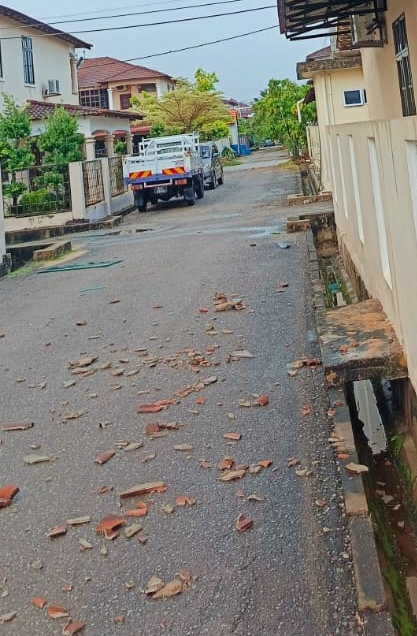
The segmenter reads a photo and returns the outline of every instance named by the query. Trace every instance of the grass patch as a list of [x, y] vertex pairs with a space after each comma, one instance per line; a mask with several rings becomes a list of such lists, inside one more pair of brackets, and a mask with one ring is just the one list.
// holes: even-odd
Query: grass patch
[[290, 170], [299, 171], [300, 167], [298, 163], [293, 159], [291, 158], [286, 161], [287, 162], [281, 163], [277, 166], [281, 169], [285, 169]]
[[230, 159], [223, 157], [221, 160], [223, 166], [226, 167], [230, 166], [241, 165], [243, 162], [239, 160], [236, 158], [230, 158]]
[[30, 274], [36, 269], [38, 264], [36, 264], [33, 262], [29, 262], [22, 266], [11, 272], [7, 275], [7, 278], [18, 278], [18, 277]]

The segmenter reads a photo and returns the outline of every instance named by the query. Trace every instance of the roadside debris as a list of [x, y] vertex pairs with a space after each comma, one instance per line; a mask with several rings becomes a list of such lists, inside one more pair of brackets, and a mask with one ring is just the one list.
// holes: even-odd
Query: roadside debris
[[14, 484], [10, 484], [0, 488], [0, 508], [8, 507], [12, 502], [12, 501], [15, 496], [19, 491], [19, 487]]
[[252, 528], [254, 524], [254, 520], [248, 517], [246, 517], [242, 512], [238, 517], [236, 522], [235, 527], [238, 532], [244, 532]]

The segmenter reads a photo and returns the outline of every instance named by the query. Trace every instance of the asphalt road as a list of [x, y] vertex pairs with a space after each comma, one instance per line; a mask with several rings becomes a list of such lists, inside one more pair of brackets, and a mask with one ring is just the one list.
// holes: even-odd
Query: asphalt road
[[[47, 609], [53, 603], [65, 608], [73, 619], [85, 622], [85, 636], [233, 635], [240, 636], [349, 636], [362, 633], [357, 625], [351, 558], [336, 464], [328, 442], [331, 425], [321, 369], [306, 366], [289, 376], [288, 365], [301, 358], [318, 356], [304, 233], [285, 235], [285, 194], [297, 191], [297, 173], [261, 163], [282, 154], [268, 150], [258, 156], [258, 168], [249, 161], [237, 171], [226, 171], [225, 183], [192, 206], [166, 204], [144, 214], [132, 213], [117, 230], [74, 238], [88, 250], [82, 261], [122, 260], [114, 267], [39, 275], [35, 273], [0, 281], [0, 333], [1, 423], [34, 423], [32, 429], [0, 432], [0, 487], [13, 482], [21, 489], [11, 505], [0, 510], [0, 616], [16, 611], [10, 622], [0, 623], [0, 634], [19, 636], [59, 636], [67, 619], [48, 618]], [[96, 532], [96, 526], [106, 514], [122, 515], [140, 501], [147, 502], [148, 516], [128, 518], [118, 537], [110, 541]], [[182, 572], [177, 596], [158, 600], [143, 593], [153, 574], [168, 584]], [[120, 500], [119, 493], [138, 484], [162, 480], [167, 491]], [[218, 462], [229, 456], [246, 475], [236, 481], [222, 482]], [[216, 312], [213, 302], [216, 292], [243, 301], [244, 309]], [[139, 415], [137, 405], [175, 398], [175, 402], [160, 412]], [[68, 362], [95, 356], [86, 376], [73, 374]], [[144, 427], [149, 423], [179, 423], [178, 430], [161, 429], [159, 437], [148, 436]], [[252, 528], [239, 533], [234, 524], [241, 513], [253, 520]], [[111, 449], [117, 453], [103, 466], [94, 461], [98, 454]], [[49, 460], [32, 466], [23, 460], [29, 454], [45, 455]], [[48, 538], [49, 529], [65, 524], [68, 532], [59, 538]], [[68, 525], [67, 520], [87, 515], [92, 520], [79, 526]], [[129, 539], [124, 530], [137, 522], [144, 528]], [[44, 610], [32, 605], [33, 596], [48, 599]], [[143, 441], [142, 448], [126, 451], [126, 443]], [[266, 406], [255, 405], [257, 395], [269, 395]], [[227, 440], [224, 433], [241, 433], [240, 441]], [[114, 487], [108, 493], [96, 494], [101, 486]], [[288, 467], [290, 457], [301, 460], [298, 466]], [[192, 505], [175, 505], [181, 495]], [[178, 390], [195, 387], [185, 398]], [[262, 460], [273, 461], [267, 468], [257, 465]], [[254, 357], [239, 358], [242, 349]]]

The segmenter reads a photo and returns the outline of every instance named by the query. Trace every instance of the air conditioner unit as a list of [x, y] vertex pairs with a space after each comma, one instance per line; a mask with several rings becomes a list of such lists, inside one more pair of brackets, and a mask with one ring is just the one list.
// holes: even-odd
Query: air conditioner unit
[[46, 96], [56, 95], [60, 95], [61, 93], [60, 88], [60, 84], [58, 79], [49, 79], [48, 82], [48, 86], [44, 92]]
[[386, 34], [385, 21], [382, 13], [373, 12], [363, 15], [351, 15], [351, 28], [353, 48], [377, 47], [382, 46], [386, 43]]

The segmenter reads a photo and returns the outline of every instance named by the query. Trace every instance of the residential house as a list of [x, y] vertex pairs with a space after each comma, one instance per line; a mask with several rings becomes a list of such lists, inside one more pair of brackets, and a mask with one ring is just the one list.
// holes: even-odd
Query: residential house
[[159, 98], [166, 92], [175, 89], [176, 80], [170, 76], [159, 71], [126, 62], [110, 57], [100, 57], [98, 58], [87, 58], [83, 60], [78, 69], [78, 80], [80, 91], [80, 104], [85, 106], [121, 110], [128, 110], [131, 106], [131, 97], [138, 96], [143, 92], [154, 94]]
[[28, 102], [30, 115], [33, 121], [33, 134], [37, 135], [42, 131], [44, 115], [52, 112], [57, 104], [62, 105], [79, 119], [80, 129], [86, 137], [88, 158], [95, 158], [95, 142], [97, 137], [101, 140], [106, 139], [106, 153], [111, 156], [113, 152], [113, 138], [115, 134], [130, 142], [130, 122], [133, 116], [106, 108], [104, 114], [99, 107], [86, 109], [80, 108], [77, 68], [78, 62], [77, 53], [79, 49], [91, 49], [92, 45], [72, 35], [8, 7], [0, 5], [0, 28], [1, 32], [0, 53], [0, 91], [13, 96], [18, 103]]
[[[35, 136], [42, 132], [45, 124], [44, 118], [60, 105], [78, 118], [80, 131], [85, 135], [87, 159], [95, 159], [98, 147], [104, 147], [108, 156], [112, 156], [114, 138], [118, 136], [126, 141], [129, 151], [132, 141], [129, 122], [139, 117], [125, 111], [120, 112], [113, 110], [80, 106], [77, 67], [78, 62], [77, 53], [78, 49], [89, 50], [92, 45], [58, 29], [6, 6], [0, 4], [0, 109], [2, 105], [2, 93], [9, 94], [20, 104], [28, 104], [30, 116], [32, 120], [32, 134]], [[4, 225], [2, 207], [0, 205], [0, 274], [3, 268], [2, 263], [5, 255]]]
[[351, 33], [331, 37], [331, 45], [318, 50], [308, 55], [305, 61], [297, 64], [297, 78], [312, 81], [317, 110], [318, 125], [307, 127], [307, 134], [309, 155], [313, 165], [313, 172], [318, 190], [330, 190], [332, 186], [332, 179], [333, 161], [329, 154], [328, 133], [327, 126], [331, 124], [341, 124], [368, 120], [369, 114], [362, 65], [361, 51], [357, 49], [352, 49], [352, 42]]
[[396, 336], [403, 350], [408, 368], [408, 378], [392, 382], [391, 388], [402, 413], [404, 429], [407, 433], [405, 447], [414, 475], [417, 461], [410, 459], [417, 445], [417, 331], [415, 325], [417, 310], [417, 166], [417, 127], [416, 104], [413, 79], [417, 78], [417, 4], [412, 0], [389, 0], [364, 4], [330, 0], [325, 1], [305, 0], [296, 3], [291, 0], [277, 0], [281, 31], [291, 40], [324, 35], [338, 35], [342, 27], [345, 33], [350, 33], [353, 47], [360, 50], [368, 113], [367, 121], [336, 121], [322, 113], [320, 121], [321, 131], [332, 165], [331, 176], [339, 249], [360, 301], [368, 295], [380, 301], [385, 314], [394, 327]]

